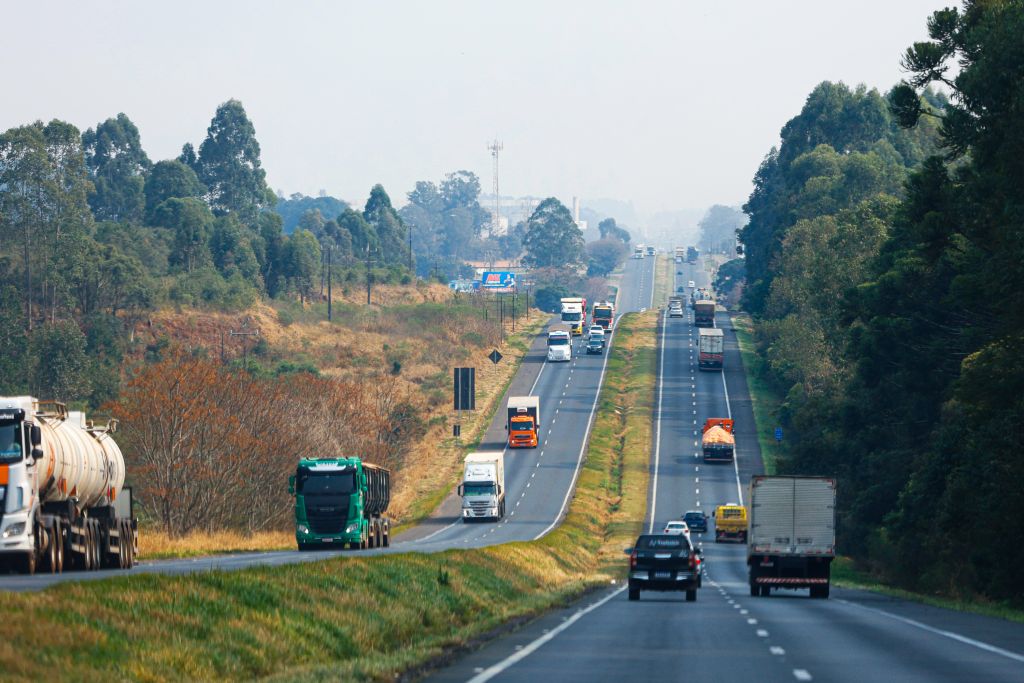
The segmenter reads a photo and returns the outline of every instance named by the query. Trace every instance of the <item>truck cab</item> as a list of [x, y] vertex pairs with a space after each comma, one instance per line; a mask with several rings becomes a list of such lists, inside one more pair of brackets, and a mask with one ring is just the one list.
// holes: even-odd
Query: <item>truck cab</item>
[[499, 451], [471, 453], [464, 459], [464, 473], [463, 480], [457, 491], [462, 500], [462, 520], [466, 523], [480, 519], [492, 519], [496, 521], [504, 517], [505, 503], [503, 453]]
[[614, 305], [610, 302], [600, 302], [595, 304], [593, 310], [593, 323], [600, 325], [604, 328], [607, 333], [612, 331], [614, 316]]
[[547, 343], [547, 360], [551, 362], [564, 362], [571, 361], [572, 357], [572, 345], [570, 332], [566, 329], [557, 329], [549, 332]]
[[368, 548], [389, 546], [391, 524], [383, 515], [387, 508], [390, 496], [390, 470], [363, 462], [359, 457], [327, 459], [304, 459], [299, 461], [295, 475], [289, 478], [289, 491], [295, 498], [296, 539], [299, 550], [332, 547]]
[[587, 307], [586, 300], [580, 297], [567, 297], [561, 299], [561, 321], [569, 326], [571, 335], [578, 336], [583, 334], [587, 320]]
[[540, 415], [539, 396], [515, 396], [508, 399], [506, 428], [508, 432], [508, 447], [513, 448], [536, 448], [539, 443], [539, 423]]
[[734, 541], [741, 543], [747, 542], [748, 521], [747, 510], [744, 506], [734, 503], [717, 506], [713, 513], [713, 517], [715, 521], [715, 542]]

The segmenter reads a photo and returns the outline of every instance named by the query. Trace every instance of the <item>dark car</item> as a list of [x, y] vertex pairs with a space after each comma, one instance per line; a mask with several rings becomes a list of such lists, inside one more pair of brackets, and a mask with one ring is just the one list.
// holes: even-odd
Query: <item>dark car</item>
[[708, 529], [708, 518], [706, 514], [700, 511], [692, 510], [686, 512], [683, 517], [683, 521], [685, 521], [690, 530], [694, 532], [706, 533]]
[[657, 591], [686, 591], [686, 601], [695, 601], [700, 583], [700, 556], [684, 535], [647, 534], [639, 536], [633, 547], [627, 549], [630, 559], [628, 582], [628, 600], [639, 600], [640, 590]]

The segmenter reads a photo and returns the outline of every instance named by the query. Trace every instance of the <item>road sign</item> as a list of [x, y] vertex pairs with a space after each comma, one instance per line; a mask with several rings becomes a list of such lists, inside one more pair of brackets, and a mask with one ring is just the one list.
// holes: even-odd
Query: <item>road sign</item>
[[454, 410], [475, 410], [475, 368], [471, 367], [456, 367], [454, 370]]
[[485, 271], [481, 277], [481, 288], [488, 291], [497, 292], [511, 292], [515, 290], [516, 284], [516, 278], [515, 273], [508, 271]]
[[783, 438], [783, 431], [781, 427], [776, 427], [774, 431], [774, 435], [777, 442], [781, 442]]
[[500, 352], [495, 349], [487, 356], [495, 365], [500, 362], [503, 356]]

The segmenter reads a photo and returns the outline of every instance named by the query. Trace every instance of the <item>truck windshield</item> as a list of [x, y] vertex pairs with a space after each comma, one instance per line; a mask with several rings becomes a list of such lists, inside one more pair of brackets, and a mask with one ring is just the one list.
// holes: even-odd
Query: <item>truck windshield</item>
[[561, 320], [564, 322], [580, 322], [582, 313], [578, 312], [563, 312], [561, 315]]
[[510, 421], [513, 429], [524, 429], [533, 430], [533, 418], [528, 416], [513, 416]]
[[355, 472], [314, 472], [307, 470], [300, 470], [297, 482], [297, 491], [307, 496], [326, 495], [341, 495], [353, 493], [356, 489]]
[[565, 337], [554, 337], [548, 339], [548, 346], [561, 346], [569, 344], [569, 339]]
[[8, 463], [19, 462], [23, 455], [20, 423], [14, 422], [5, 422], [0, 424], [0, 463]]
[[494, 483], [465, 483], [463, 488], [465, 497], [466, 496], [496, 495], [496, 488]]

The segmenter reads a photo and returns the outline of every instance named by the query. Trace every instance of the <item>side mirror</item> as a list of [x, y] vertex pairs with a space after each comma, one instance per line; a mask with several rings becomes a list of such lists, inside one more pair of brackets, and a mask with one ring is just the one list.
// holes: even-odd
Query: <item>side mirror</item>
[[32, 447], [36, 447], [40, 446], [42, 441], [41, 434], [41, 427], [37, 425], [32, 425], [31, 430], [30, 438]]
[[290, 475], [288, 481], [288, 492], [291, 496], [295, 494], [295, 479], [296, 481], [295, 475]]
[[464, 487], [461, 483], [457, 488], [457, 495], [461, 497], [462, 496], [464, 495]]
[[713, 518], [714, 516], [715, 518], [717, 510], [713, 511], [712, 516]]
[[628, 547], [624, 549], [624, 554], [631, 555], [634, 549], [635, 548], [629, 547]]

